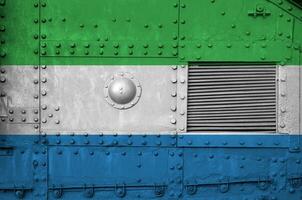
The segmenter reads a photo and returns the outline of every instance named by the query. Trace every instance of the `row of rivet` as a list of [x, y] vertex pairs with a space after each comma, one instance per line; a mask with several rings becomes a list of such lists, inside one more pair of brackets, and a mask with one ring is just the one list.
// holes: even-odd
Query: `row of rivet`
[[[148, 140], [144, 140], [140, 142], [134, 142], [134, 141], [129, 139], [127, 142], [119, 142], [118, 140], [114, 140], [110, 142], [106, 142], [103, 140], [99, 140], [98, 143], [99, 145], [104, 146], [109, 146], [107, 145], [113, 146], [117, 146], [120, 144], [130, 146], [136, 145], [140, 145], [147, 146], [148, 144], [151, 145], [162, 146], [164, 145], [163, 141], [159, 140], [152, 142], [153, 143], [146, 141]], [[84, 145], [95, 144], [95, 140], [91, 141], [87, 139], [83, 141], [79, 142], [78, 142], [74, 139], [70, 139], [69, 142], [70, 145], [80, 145], [78, 144]], [[68, 144], [64, 142], [63, 143], [61, 139], [57, 139], [53, 142], [57, 144], [57, 145], [62, 144]], [[177, 141], [173, 140], [169, 143], [172, 145], [175, 145]]]
[[[6, 42], [4, 38], [3, 40], [1, 36], [1, 43], [0, 41], [1, 46], [0, 55], [1, 58], [5, 58], [6, 56], [6, 52], [3, 50], [5, 49], [4, 46]], [[0, 30], [2, 36], [6, 30], [6, 29], [5, 25], [0, 25]], [[0, 3], [1, 8], [2, 10], [2, 6], [3, 8], [6, 4], [5, 0], [1, 0]], [[5, 16], [2, 12], [0, 15], [1, 19], [4, 19], [5, 17]], [[0, 79], [1, 83], [3, 81], [1, 77], [1, 81]], [[1, 95], [2, 97], [2, 92]]]
[[[262, 142], [260, 141], [253, 143], [253, 145], [249, 142], [241, 141], [240, 140], [237, 144], [233, 142], [231, 143], [229, 143], [226, 141], [221, 142], [221, 144], [217, 144], [217, 142], [216, 142], [212, 144], [211, 141], [206, 141], [202, 142], [202, 147], [203, 145], [208, 146], [212, 146], [210, 145], [219, 146], [240, 146], [244, 147], [247, 146], [251, 146], [251, 145], [257, 147], [255, 146], [259, 146], [259, 147], [268, 145], [266, 142]], [[270, 145], [276, 146], [276, 147], [280, 146], [280, 142], [279, 141], [275, 141], [275, 142], [269, 144]], [[192, 140], [185, 140], [187, 145], [194, 145], [194, 141]], [[200, 142], [197, 142], [197, 143], [200, 147], [201, 143]], [[179, 136], [180, 139], [182, 139], [182, 136]]]
[[[42, 86], [41, 84], [41, 89], [40, 93], [41, 97], [44, 97], [41, 100], [41, 112], [42, 116], [41, 121], [42, 124], [45, 124], [53, 119], [55, 115], [51, 110], [54, 109], [52, 110], [56, 112], [60, 111], [60, 106], [55, 106], [54, 108], [50, 109], [48, 105], [43, 102], [47, 102], [45, 99], [48, 93], [46, 83], [47, 85], [48, 80], [47, 75], [47, 66], [45, 65], [43, 65], [39, 68], [41, 68], [41, 73], [40, 82], [44, 84]], [[54, 123], [58, 125], [61, 123], [60, 119], [56, 119], [55, 118]], [[47, 115], [46, 112], [49, 112]]]
[[175, 112], [177, 111], [177, 84], [176, 86], [177, 80], [177, 74], [175, 70], [177, 69], [177, 66], [173, 66], [171, 67], [173, 71], [171, 79], [171, 82], [173, 87], [171, 95], [172, 99], [172, 105], [170, 107], [171, 112], [172, 110], [172, 115], [170, 119], [170, 123], [174, 125], [178, 124], [177, 123], [177, 120], [175, 114], [176, 116]]
[[185, 65], [181, 65], [181, 66], [174, 70], [177, 70], [177, 79], [180, 81], [177, 81], [177, 93], [180, 94], [180, 98], [178, 99], [177, 100], [177, 109], [178, 107], [177, 118], [178, 123], [177, 126], [177, 131], [184, 132], [186, 129], [186, 115], [187, 103], [186, 99], [187, 93], [187, 68]]
[[287, 109], [286, 107], [287, 103], [286, 102], [286, 88], [287, 90], [286, 83], [287, 76], [286, 67], [284, 66], [280, 66], [279, 69], [278, 85], [279, 87], [279, 107], [280, 107], [278, 111], [279, 122], [278, 123], [281, 132], [285, 132], [286, 125], [285, 121], [286, 117], [286, 115], [285, 117]]
[[[98, 51], [98, 49], [90, 50], [89, 52], [89, 47], [85, 47], [88, 49], [80, 50], [77, 54], [76, 49], [77, 48], [70, 48], [69, 50], [69, 54], [72, 55], [112, 55], [110, 54], [117, 56], [125, 53], [119, 51], [120, 48], [118, 47], [114, 47], [114, 51], [108, 50], [108, 54], [107, 52], [106, 54], [105, 47], [100, 47]], [[136, 50], [140, 53], [135, 53], [135, 51], [133, 47], [129, 47], [127, 51], [127, 54], [131, 56], [132, 55], [141, 55], [146, 56], [150, 54], [154, 54], [154, 52], [147, 51], [148, 47], [144, 47], [144, 51]], [[160, 56], [164, 56], [165, 54], [165, 52], [161, 49], [164, 49], [164, 47], [160, 45], [161, 46], [157, 48], [160, 50], [155, 53], [156, 54]], [[61, 47], [56, 47], [55, 53], [56, 55], [65, 54], [64, 50], [63, 53], [60, 48]], [[47, 55], [49, 51], [48, 52], [45, 50], [46, 46], [44, 44], [41, 50], [41, 55], [45, 56], [46, 55]], [[171, 56], [177, 56], [178, 54], [177, 50], [173, 50], [175, 51], [171, 51]], [[173, 45], [172, 48], [176, 49], [178, 47], [177, 45]], [[104, 45], [99, 45], [102, 46]]]

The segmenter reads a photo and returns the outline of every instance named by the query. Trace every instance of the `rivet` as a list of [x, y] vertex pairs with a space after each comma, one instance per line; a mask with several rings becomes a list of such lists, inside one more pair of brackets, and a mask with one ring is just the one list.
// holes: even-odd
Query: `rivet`
[[0, 82], [2, 83], [6, 82], [6, 78], [4, 77], [0, 77]]
[[172, 84], [173, 83], [177, 83], [177, 79], [174, 77], [172, 78], [171, 79]]
[[3, 59], [6, 55], [6, 52], [1, 52], [0, 55]]
[[185, 78], [182, 77], [180, 81], [183, 85], [185, 82]]
[[41, 50], [41, 55], [46, 55], [48, 53], [44, 50]]
[[175, 112], [177, 108], [175, 108], [177, 107], [173, 105], [172, 107], [171, 105], [171, 111]]
[[45, 78], [42, 78], [41, 82], [44, 83], [48, 82], [47, 81], [47, 78], [43, 77]]
[[176, 118], [175, 120], [174, 118], [170, 120], [171, 124], [176, 124]]
[[163, 48], [165, 46], [163, 44], [159, 44], [158, 46], [159, 48]]

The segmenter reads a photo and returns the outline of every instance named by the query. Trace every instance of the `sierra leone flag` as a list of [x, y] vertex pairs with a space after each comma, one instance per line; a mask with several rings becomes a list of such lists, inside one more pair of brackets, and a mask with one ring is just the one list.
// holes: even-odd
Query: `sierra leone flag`
[[84, 0], [0, 0], [0, 200], [22, 199], [27, 200], [84, 200], [88, 199], [103, 200], [125, 199], [130, 200], [198, 200], [302, 200], [302, 118], [302, 5], [300, 0]]

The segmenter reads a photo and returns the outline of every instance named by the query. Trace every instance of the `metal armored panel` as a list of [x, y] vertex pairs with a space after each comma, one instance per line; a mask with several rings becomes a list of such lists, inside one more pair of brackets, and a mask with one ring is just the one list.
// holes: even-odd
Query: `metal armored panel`
[[[293, 33], [298, 30], [293, 30], [294, 24], [294, 13], [297, 9], [284, 0], [276, 5], [268, 1], [239, 1], [235, 0], [223, 1], [201, 1], [181, 0], [180, 8], [179, 39], [179, 54], [181, 60], [190, 61], [211, 61], [215, 62], [220, 61], [232, 62], [236, 61], [240, 62], [244, 61], [249, 62], [257, 60], [257, 62], [270, 61], [275, 60], [279, 62], [282, 61], [286, 62], [291, 59], [291, 45], [288, 49], [286, 43], [292, 44]], [[214, 11], [209, 13], [209, 9]], [[282, 11], [278, 6], [282, 7]], [[302, 19], [300, 17], [297, 21]]]
[[[111, 133], [124, 132], [128, 133], [133, 132], [176, 132], [176, 123], [175, 114], [171, 108], [176, 106], [176, 71], [170, 67], [166, 66], [126, 66], [52, 66], [48, 67], [44, 66], [41, 72], [41, 93], [42, 125], [41, 130], [44, 132], [109, 132]], [[139, 86], [138, 100], [135, 104], [129, 107], [115, 103], [111, 99], [109, 102], [108, 88], [112, 79], [124, 73], [130, 74]]]
[[34, 187], [34, 177], [32, 172], [33, 168], [32, 162], [33, 154], [32, 149], [28, 146], [18, 146], [17, 148], [13, 146], [8, 146], [7, 143], [4, 147], [0, 142], [0, 164], [1, 162], [0, 168], [1, 172], [0, 191], [6, 191], [6, 193], [0, 192], [0, 199], [15, 199], [19, 197], [19, 199], [25, 197], [32, 200], [32, 191]]
[[110, 148], [88, 147], [84, 148], [78, 147], [50, 147], [49, 152], [48, 185], [49, 199], [85, 199], [89, 198], [116, 199], [120, 198], [131, 199], [141, 198], [146, 199], [166, 198], [169, 194], [178, 192], [171, 182], [181, 178], [182, 160], [174, 149], [162, 148]]
[[[295, 195], [295, 190], [300, 187], [297, 181], [302, 177], [298, 175], [293, 176], [301, 166], [300, 161], [294, 162], [288, 162], [281, 149], [275, 149], [273, 152], [269, 149], [255, 149], [243, 148], [239, 151], [235, 148], [222, 149], [218, 148], [206, 149], [191, 148], [184, 151], [184, 181], [184, 186], [185, 190], [184, 199], [198, 199], [202, 198], [211, 199], [223, 199], [227, 198], [234, 199], [248, 199], [252, 198], [267, 199], [285, 199], [289, 195], [293, 199], [298, 199], [299, 194]], [[292, 165], [292, 170], [288, 170], [288, 165]], [[293, 158], [288, 154], [290, 160]]]
[[[176, 2], [174, 7], [173, 2], [157, 0], [147, 1], [142, 4], [139, 0], [134, 0], [122, 1], [116, 0], [88, 1], [75, 0], [70, 7], [70, 0], [61, 0], [59, 1], [50, 1], [42, 4], [41, 13], [41, 31], [42, 41], [41, 56], [69, 56], [73, 57], [77, 56], [96, 57], [169, 57], [176, 57], [178, 54], [177, 48], [178, 42], [178, 7]], [[157, 8], [160, 4], [161, 9]]]
[[0, 83], [1, 98], [0, 117], [0, 123], [1, 127], [0, 129], [0, 133], [7, 133], [11, 134], [18, 133], [33, 133], [38, 131], [39, 117], [39, 66], [1, 66]]
[[299, 134], [301, 124], [300, 123], [301, 114], [299, 101], [301, 97], [300, 89], [301, 73], [300, 75], [301, 66], [279, 66], [279, 79], [278, 106], [278, 130], [280, 133]]

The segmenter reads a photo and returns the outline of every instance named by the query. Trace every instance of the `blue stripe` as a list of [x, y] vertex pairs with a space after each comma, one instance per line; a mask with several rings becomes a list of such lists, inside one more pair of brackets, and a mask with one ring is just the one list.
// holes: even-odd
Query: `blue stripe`
[[301, 136], [277, 135], [187, 135], [183, 136], [159, 135], [125, 135], [121, 136], [109, 135], [54, 135], [50, 136], [18, 135], [0, 135], [0, 199], [8, 200], [13, 199], [64, 199], [68, 200], [79, 199], [184, 199], [229, 199], [234, 200], [241, 199], [284, 199], [297, 200], [302, 198], [302, 169]]

